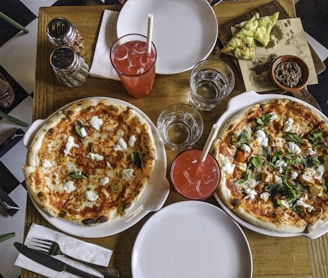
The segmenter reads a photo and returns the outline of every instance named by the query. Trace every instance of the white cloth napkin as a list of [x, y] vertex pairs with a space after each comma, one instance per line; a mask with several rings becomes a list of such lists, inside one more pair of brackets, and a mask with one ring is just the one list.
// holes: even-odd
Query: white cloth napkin
[[[101, 265], [108, 266], [112, 253], [112, 251], [103, 247], [83, 241], [59, 232], [53, 230], [46, 227], [35, 224], [32, 224], [25, 241], [24, 244], [31, 247], [31, 240], [33, 237], [52, 240], [58, 242], [62, 251], [67, 254], [83, 260]], [[19, 254], [15, 262], [15, 265], [34, 272], [38, 273], [47, 277], [51, 277], [58, 278], [58, 274], [61, 277], [77, 277], [69, 272], [58, 272], [48, 268], [28, 258], [21, 254]], [[100, 273], [78, 262], [76, 262], [62, 256], [55, 256], [56, 259], [69, 263], [69, 265], [73, 266], [85, 271], [102, 277]]]
[[103, 16], [101, 26], [99, 32], [95, 51], [92, 63], [90, 70], [90, 75], [95, 77], [119, 80], [119, 78], [116, 72], [111, 63], [110, 58], [110, 50], [117, 37], [116, 28], [118, 15], [119, 13], [115, 11], [105, 10]]

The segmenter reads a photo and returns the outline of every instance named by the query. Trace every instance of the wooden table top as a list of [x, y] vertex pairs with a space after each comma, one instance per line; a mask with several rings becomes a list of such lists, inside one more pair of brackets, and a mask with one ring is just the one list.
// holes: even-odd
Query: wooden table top
[[[90, 77], [84, 85], [78, 88], [65, 88], [58, 83], [49, 63], [49, 58], [53, 48], [48, 41], [46, 35], [46, 25], [54, 17], [64, 17], [71, 21], [84, 37], [86, 47], [84, 57], [87, 63], [91, 65], [93, 55], [97, 39], [97, 34], [100, 27], [103, 9], [110, 9], [118, 10], [119, 6], [102, 6], [58, 7], [41, 8], [39, 12], [36, 71], [36, 82], [34, 94], [34, 100], [33, 119], [44, 119], [57, 109], [70, 102], [81, 98], [95, 96], [102, 96], [118, 98], [129, 102], [141, 109], [155, 122], [161, 110], [167, 105], [179, 102], [188, 103], [190, 71], [173, 75], [157, 75], [152, 93], [148, 98], [138, 100], [129, 96], [125, 91], [121, 82]], [[253, 259], [253, 277], [328, 277], [328, 272], [327, 268], [328, 256], [325, 251], [328, 246], [328, 234], [315, 240], [311, 240], [304, 237], [282, 238], [271, 237], [259, 234], [243, 228], [251, 248]], [[151, 214], [126, 231], [104, 238], [82, 239], [113, 250], [113, 255], [109, 264], [119, 269], [122, 277], [126, 278], [131, 277], [131, 254], [134, 242], [139, 230]], [[214, 8], [219, 25], [226, 23], [264, 4], [271, 2], [271, 0], [247, 0], [235, 2], [223, 2]], [[213, 110], [202, 114], [204, 121], [204, 131], [202, 137], [195, 147], [202, 148], [211, 126], [226, 109], [226, 101]], [[26, 234], [32, 222], [56, 229], [45, 221], [28, 198], [27, 202], [25, 230]], [[236, 86], [231, 96], [236, 96], [245, 90], [239, 70], [230, 60], [226, 61], [232, 66], [236, 76]], [[296, 17], [295, 8], [293, 0], [278, 0], [291, 17]], [[172, 189], [165, 205], [185, 199], [180, 196]], [[39, 277], [38, 275], [23, 269], [21, 277]], [[177, 152], [167, 150], [168, 166]], [[213, 198], [206, 201], [218, 205]], [[217, 55], [217, 49], [213, 49], [213, 56]]]

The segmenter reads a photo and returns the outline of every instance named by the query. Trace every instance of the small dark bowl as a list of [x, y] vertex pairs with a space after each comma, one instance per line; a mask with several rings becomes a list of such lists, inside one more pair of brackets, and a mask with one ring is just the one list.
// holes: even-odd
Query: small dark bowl
[[[270, 72], [271, 79], [276, 86], [285, 91], [292, 92], [298, 92], [306, 86], [309, 78], [309, 69], [305, 62], [303, 60], [296, 56], [290, 55], [284, 55], [279, 57], [273, 62], [273, 63], [271, 67]], [[275, 75], [275, 70], [280, 63], [284, 63], [289, 61], [295, 62], [300, 66], [301, 70], [301, 77], [297, 85], [292, 87], [289, 87], [282, 84], [277, 79]]]

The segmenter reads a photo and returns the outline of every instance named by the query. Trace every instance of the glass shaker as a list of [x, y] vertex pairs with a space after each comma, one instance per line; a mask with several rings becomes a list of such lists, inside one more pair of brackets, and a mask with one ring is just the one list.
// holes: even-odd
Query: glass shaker
[[77, 55], [70, 47], [64, 46], [63, 47], [59, 47], [55, 49], [52, 53], [50, 57], [50, 63], [55, 73], [58, 80], [64, 85], [68, 87], [76, 87], [80, 86], [85, 83], [88, 77], [89, 73], [89, 67], [81, 56]]
[[53, 19], [48, 23], [47, 28], [47, 35], [50, 43], [56, 46], [67, 46], [71, 47], [74, 51], [80, 55], [82, 55], [84, 51], [84, 40], [83, 38], [77, 29], [75, 29], [71, 22], [70, 23], [67, 19], [58, 17]]

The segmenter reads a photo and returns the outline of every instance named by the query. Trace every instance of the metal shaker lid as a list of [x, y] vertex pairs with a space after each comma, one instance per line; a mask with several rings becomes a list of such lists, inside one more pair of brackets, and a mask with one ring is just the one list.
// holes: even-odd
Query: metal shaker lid
[[58, 17], [53, 19], [48, 23], [47, 28], [47, 35], [50, 42], [55, 45], [67, 45], [73, 42], [75, 38], [76, 34], [76, 31], [74, 27], [67, 19]]
[[69, 47], [63, 46], [65, 47], [60, 47], [55, 49], [51, 54], [50, 59], [50, 63], [53, 68], [54, 71], [59, 74], [68, 74], [74, 72], [80, 65], [80, 60], [78, 55]]

